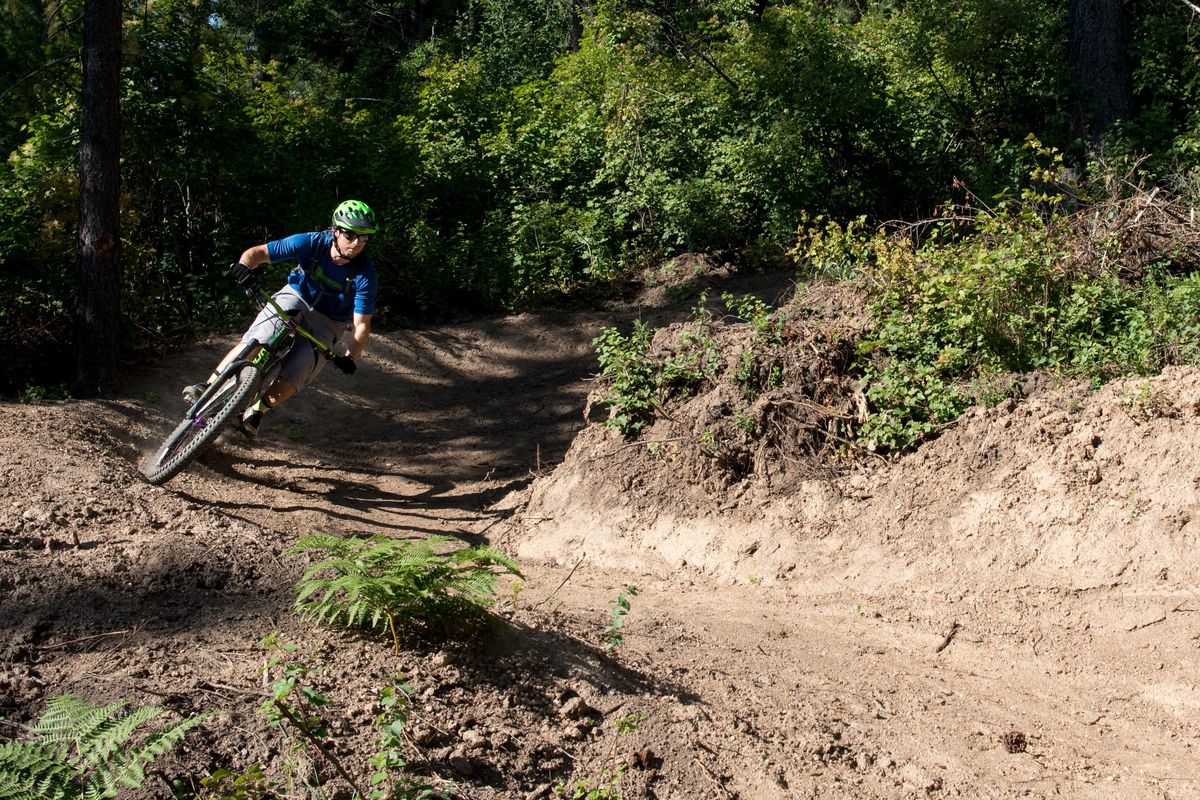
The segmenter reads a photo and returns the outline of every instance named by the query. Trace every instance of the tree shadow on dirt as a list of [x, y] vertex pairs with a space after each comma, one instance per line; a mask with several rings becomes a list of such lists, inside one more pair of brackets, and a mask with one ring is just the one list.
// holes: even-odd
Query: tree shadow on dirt
[[[455, 482], [476, 479], [492, 466], [521, 465], [534, 461], [539, 447], [547, 459], [564, 453], [580, 424], [579, 409], [594, 362], [589, 342], [602, 322], [599, 318], [581, 323], [551, 315], [483, 319], [455, 328], [396, 331], [373, 336], [370, 355], [352, 379], [330, 370], [301, 395], [267, 418], [268, 439], [283, 437], [293, 441], [264, 446], [291, 450], [325, 460], [341, 468], [356, 468], [391, 459], [418, 471], [434, 469]], [[163, 436], [181, 408], [176, 389], [199, 379], [181, 368], [195, 366], [183, 358], [179, 369], [168, 363], [130, 385], [130, 397], [154, 395], [154, 410], [161, 414]]]
[[[204, 465], [223, 476], [265, 487], [318, 497], [351, 510], [387, 510], [401, 507], [434, 510], [479, 510], [528, 485], [535, 477], [529, 473], [505, 479], [497, 478], [485, 485], [469, 482], [461, 483], [449, 479], [393, 470], [382, 472], [360, 467], [314, 467], [280, 459], [258, 458], [240, 458], [228, 452], [214, 451], [204, 455], [201, 460]], [[303, 465], [304, 475], [279, 475], [270, 470]], [[417, 488], [413, 491], [392, 491], [384, 486], [406, 484]]]
[[7, 651], [23, 650], [32, 655], [44, 650], [91, 649], [106, 638], [145, 635], [153, 637], [173, 636], [226, 624], [230, 618], [260, 617], [273, 622], [290, 608], [289, 599], [277, 591], [269, 592], [248, 584], [246, 571], [233, 562], [212, 561], [179, 569], [172, 567], [135, 576], [107, 575], [69, 582], [60, 581], [31, 597], [25, 592], [0, 598], [0, 640], [6, 640]]
[[[684, 703], [700, 702], [700, 697], [688, 688], [670, 679], [643, 671], [620, 660], [616, 655], [571, 634], [567, 628], [578, 627], [579, 622], [552, 614], [523, 611], [521, 615], [530, 618], [529, 622], [491, 614], [483, 628], [472, 633], [452, 632], [446, 635], [432, 635], [428, 632], [402, 636], [402, 649], [428, 660], [443, 651], [451, 654], [450, 663], [469, 677], [471, 682], [505, 689], [517, 681], [541, 682], [562, 681], [582, 681], [600, 694], [630, 694], [672, 697]], [[363, 638], [377, 638], [364, 631]]]
[[518, 658], [531, 659], [541, 666], [544, 673], [565, 680], [583, 680], [591, 687], [607, 694], [632, 694], [671, 697], [685, 704], [701, 702], [699, 695], [676, 681], [646, 672], [622, 662], [615, 655], [556, 628], [556, 621], [551, 615], [538, 615], [537, 623], [533, 625], [511, 620], [495, 634], [486, 658], [476, 656], [464, 665], [479, 682], [502, 684], [509, 676], [503, 665], [506, 659]]
[[[263, 632], [297, 625], [297, 618], [292, 605], [291, 578], [279, 563], [274, 575], [263, 576], [254, 568], [246, 569], [247, 553], [225, 554], [226, 559], [185, 559], [131, 575], [124, 570], [54, 584], [53, 591], [21, 592], [0, 598], [0, 630], [10, 657], [14, 651], [93, 650], [108, 637], [161, 639], [199, 633], [209, 626], [226, 625], [232, 620], [262, 620], [255, 627]], [[603, 691], [671, 696], [683, 702], [698, 702], [698, 697], [682, 685], [622, 663], [617, 656], [568, 632], [579, 625], [578, 621], [555, 612], [538, 611], [535, 607], [518, 612], [528, 622], [488, 613], [481, 628], [448, 631], [416, 630], [401, 638], [405, 650], [428, 656], [442, 649], [454, 654], [454, 663], [471, 674], [472, 680], [500, 687], [512, 684], [515, 675], [537, 674], [545, 678], [580, 679]], [[378, 632], [349, 630], [351, 636], [364, 642], [380, 642]], [[334, 624], [317, 628], [333, 637], [348, 632]]]

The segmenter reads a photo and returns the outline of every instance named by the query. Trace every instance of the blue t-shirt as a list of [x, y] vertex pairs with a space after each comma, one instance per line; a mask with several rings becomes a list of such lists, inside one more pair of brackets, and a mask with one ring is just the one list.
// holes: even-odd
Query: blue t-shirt
[[335, 264], [330, 253], [333, 237], [331, 230], [298, 234], [267, 243], [267, 249], [270, 262], [296, 261], [298, 266], [289, 274], [288, 284], [310, 307], [336, 321], [350, 321], [354, 313], [373, 316], [378, 285], [377, 273], [369, 257], [363, 252], [345, 265]]

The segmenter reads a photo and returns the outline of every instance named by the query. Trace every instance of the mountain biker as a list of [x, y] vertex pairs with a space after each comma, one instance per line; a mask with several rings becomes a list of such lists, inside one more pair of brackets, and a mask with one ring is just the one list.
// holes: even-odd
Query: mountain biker
[[[332, 358], [335, 366], [348, 375], [356, 371], [356, 358], [364, 351], [370, 332], [378, 285], [377, 273], [371, 260], [364, 252], [368, 238], [379, 230], [374, 210], [359, 200], [345, 200], [334, 209], [330, 229], [298, 234], [248, 248], [230, 270], [243, 288], [254, 287], [257, 277], [255, 269], [264, 263], [297, 262], [285, 286], [272, 296], [283, 310], [328, 347], [345, 352]], [[325, 363], [312, 343], [299, 337], [284, 360], [278, 376], [255, 403], [245, 410], [240, 428], [249, 439], [257, 437], [265, 414], [311, 384]], [[182, 397], [192, 404], [251, 340], [265, 342], [285, 324], [269, 305], [261, 312], [243, 336], [218, 365], [206, 383], [185, 387]]]

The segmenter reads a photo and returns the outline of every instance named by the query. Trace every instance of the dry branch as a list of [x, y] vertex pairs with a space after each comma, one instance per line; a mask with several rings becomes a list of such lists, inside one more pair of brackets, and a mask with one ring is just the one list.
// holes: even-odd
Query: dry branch
[[949, 630], [942, 641], [935, 650], [935, 653], [939, 653], [948, 647], [961, 627], [957, 621], [953, 621]]

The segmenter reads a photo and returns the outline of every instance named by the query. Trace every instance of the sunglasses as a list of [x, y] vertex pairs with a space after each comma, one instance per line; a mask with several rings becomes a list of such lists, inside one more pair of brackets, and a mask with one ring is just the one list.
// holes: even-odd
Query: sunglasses
[[365, 242], [369, 240], [370, 236], [369, 234], [362, 234], [347, 230], [340, 227], [335, 228], [348, 242], [353, 243], [359, 240]]

